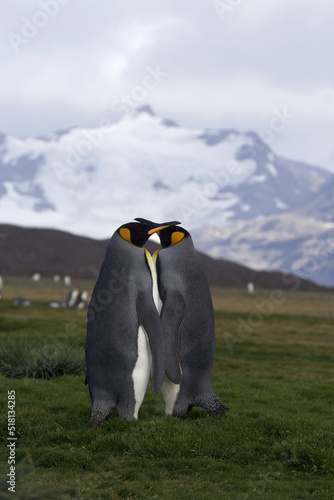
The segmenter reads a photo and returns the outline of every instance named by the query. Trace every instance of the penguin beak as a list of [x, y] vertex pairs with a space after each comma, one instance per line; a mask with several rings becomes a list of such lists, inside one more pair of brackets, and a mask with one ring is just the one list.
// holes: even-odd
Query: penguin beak
[[164, 229], [170, 226], [175, 226], [173, 225], [181, 224], [181, 222], [177, 221], [170, 221], [172, 222], [168, 222], [155, 228], [150, 229], [148, 232], [149, 235], [151, 235], [155, 233], [159, 234], [160, 230]]
[[151, 235], [155, 233], [158, 233], [159, 235], [160, 230], [164, 229], [165, 228], [169, 226], [167, 225], [162, 225], [164, 226], [159, 226], [148, 231], [148, 234]]

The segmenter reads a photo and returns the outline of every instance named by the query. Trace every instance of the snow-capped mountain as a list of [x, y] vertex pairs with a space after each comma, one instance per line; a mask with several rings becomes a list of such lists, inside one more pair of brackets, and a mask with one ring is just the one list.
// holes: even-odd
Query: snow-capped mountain
[[75, 128], [50, 134], [43, 137], [20, 139], [2, 135], [0, 149], [1, 172], [0, 183], [0, 206], [2, 222], [42, 227], [49, 226], [95, 237], [108, 237], [114, 228], [125, 220], [138, 216], [162, 220], [178, 218], [190, 228], [214, 225], [219, 227], [231, 222], [279, 213], [299, 206], [317, 192], [330, 177], [329, 173], [318, 168], [286, 160], [276, 155], [253, 133], [228, 130], [209, 131], [179, 127], [174, 122], [162, 119], [146, 108], [106, 128], [94, 129]]
[[[217, 130], [189, 129], [155, 115], [151, 108], [146, 106], [114, 123], [91, 129], [73, 128], [48, 134], [42, 137], [21, 139], [0, 134], [0, 222], [24, 226], [50, 227], [96, 238], [108, 238], [119, 225], [138, 216], [159, 221], [179, 219], [187, 229], [193, 230], [198, 248], [218, 257], [228, 258], [263, 269], [284, 266], [289, 270], [298, 263], [295, 253], [306, 255], [313, 247], [305, 242], [316, 238], [320, 231], [328, 231], [329, 227], [305, 222], [311, 215], [324, 224], [332, 221], [334, 176], [323, 169], [280, 157], [254, 133], [227, 129]], [[274, 233], [264, 229], [267, 218], [269, 226], [275, 220], [284, 221], [284, 215], [292, 212], [303, 221], [291, 230], [296, 251], [284, 260], [283, 256], [291, 253], [285, 245], [284, 234], [278, 227]], [[262, 247], [256, 257], [253, 249]], [[297, 240], [303, 230], [303, 240]]]

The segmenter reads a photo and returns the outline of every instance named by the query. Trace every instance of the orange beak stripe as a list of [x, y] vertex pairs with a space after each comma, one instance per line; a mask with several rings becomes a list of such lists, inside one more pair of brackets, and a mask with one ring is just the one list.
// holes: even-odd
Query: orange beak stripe
[[151, 235], [158, 232], [163, 229], [170, 226], [166, 225], [163, 225], [165, 226], [160, 226], [156, 228], [154, 228], [148, 231], [148, 234]]

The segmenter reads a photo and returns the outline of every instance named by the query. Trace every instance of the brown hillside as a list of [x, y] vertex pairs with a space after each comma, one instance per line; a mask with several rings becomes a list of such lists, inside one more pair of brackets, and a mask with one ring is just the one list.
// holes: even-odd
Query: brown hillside
[[[1, 224], [0, 229], [0, 274], [4, 276], [30, 276], [38, 271], [43, 276], [52, 276], [56, 274], [63, 276], [67, 274], [75, 278], [96, 278], [103, 259], [108, 240], [96, 240], [67, 233], [60, 230], [27, 228]], [[287, 279], [281, 272], [275, 272], [255, 271], [244, 266], [223, 260], [217, 260], [199, 252], [199, 256], [206, 272], [210, 285], [229, 287], [245, 288], [248, 282], [253, 282], [256, 287], [270, 289], [292, 289], [297, 282], [293, 278]], [[315, 290], [321, 288], [309, 281], [300, 279], [298, 290]], [[152, 242], [148, 242], [147, 247], [152, 253], [160, 246]]]

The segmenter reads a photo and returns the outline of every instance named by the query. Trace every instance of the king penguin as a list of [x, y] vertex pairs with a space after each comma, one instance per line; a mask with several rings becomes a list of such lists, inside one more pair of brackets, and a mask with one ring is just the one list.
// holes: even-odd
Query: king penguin
[[86, 378], [92, 403], [92, 412], [89, 427], [98, 426], [113, 411], [117, 411], [119, 416], [129, 421], [138, 418], [138, 412], [144, 397], [152, 363], [152, 390], [158, 392], [164, 380], [166, 364], [166, 345], [159, 315], [154, 300], [155, 265], [149, 252], [142, 248], [150, 236], [162, 228], [157, 225], [130, 222], [119, 227], [110, 239], [97, 281], [94, 288], [88, 310], [87, 322], [86, 361], [87, 372]]
[[221, 413], [229, 410], [222, 404], [217, 395], [213, 392], [211, 379], [215, 348], [215, 336], [214, 313], [211, 296], [206, 276], [196, 252], [189, 232], [180, 226], [170, 226], [157, 231], [161, 241], [162, 249], [158, 252], [156, 260], [159, 294], [162, 306], [161, 311], [161, 322], [166, 338], [167, 361], [166, 366], [166, 376], [160, 390], [164, 398], [166, 406], [166, 413], [178, 417], [185, 415], [193, 407], [200, 407], [211, 413]]

